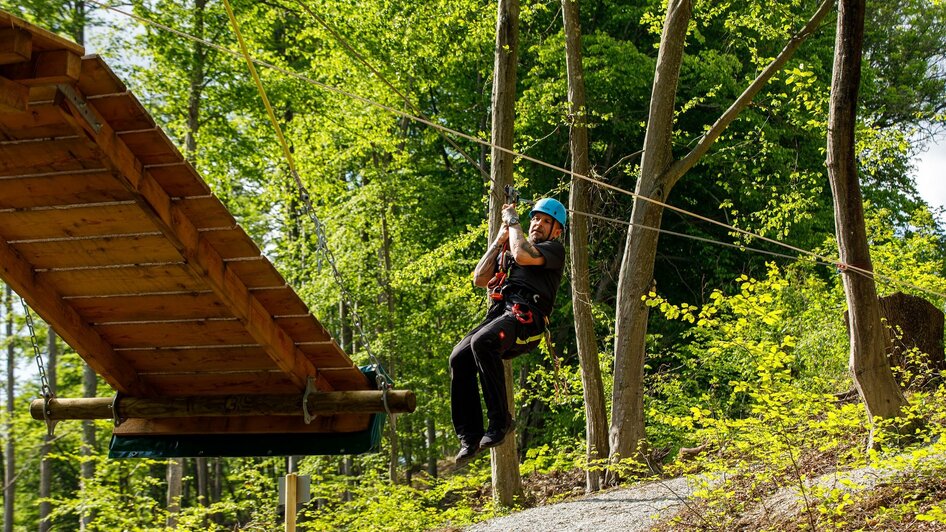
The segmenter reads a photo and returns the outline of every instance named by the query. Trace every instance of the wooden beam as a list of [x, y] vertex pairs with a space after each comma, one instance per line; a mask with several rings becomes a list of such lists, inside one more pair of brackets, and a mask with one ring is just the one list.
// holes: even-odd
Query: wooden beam
[[32, 35], [28, 32], [18, 27], [0, 29], [0, 65], [3, 65], [22, 62], [30, 60], [32, 49]]
[[11, 79], [25, 86], [36, 86], [66, 83], [70, 84], [78, 81], [81, 70], [81, 56], [69, 50], [55, 50], [33, 54], [33, 59], [3, 67], [1, 72]]
[[142, 164], [91, 104], [86, 111], [95, 114], [100, 127], [96, 129], [82, 118], [82, 114], [69, 98], [65, 98], [64, 117], [81, 128], [106, 156], [116, 173], [116, 177], [135, 195], [138, 203], [182, 254], [189, 265], [204, 278], [216, 295], [226, 302], [236, 316], [282, 371], [286, 372], [300, 391], [305, 389], [308, 377], [315, 377], [318, 390], [329, 391], [335, 389], [319, 374], [317, 369], [295, 345], [293, 339], [276, 324], [272, 316], [254, 296], [238, 276], [232, 271], [211, 244], [205, 239], [183, 211], [172, 200], [157, 181], [144, 169]]
[[69, 40], [40, 27], [32, 24], [5, 11], [0, 11], [0, 27], [24, 30], [32, 35], [35, 47], [41, 47], [44, 49], [65, 49], [73, 51], [81, 56], [85, 54], [83, 47]]
[[221, 417], [160, 418], [156, 419], [129, 418], [113, 429], [114, 435], [156, 435], [213, 434], [264, 434], [297, 433], [307, 434], [353, 432], [365, 430], [370, 426], [371, 414], [343, 414], [330, 416], [318, 416], [309, 424], [305, 424], [301, 416], [255, 416]]
[[[150, 419], [190, 417], [283, 416], [303, 416], [301, 395], [287, 395], [196, 396], [173, 398], [156, 398], [118, 397], [118, 412], [121, 417]], [[325, 415], [363, 413], [410, 413], [416, 409], [416, 399], [414, 393], [408, 390], [391, 390], [387, 392], [387, 408], [382, 391], [367, 390], [357, 391], [313, 392], [307, 398], [309, 415]], [[55, 420], [78, 419], [112, 419], [116, 416], [113, 408], [114, 398], [54, 398], [49, 401], [47, 409], [48, 418]], [[44, 420], [44, 399], [38, 399], [31, 402], [30, 412], [33, 419]]]
[[0, 77], [0, 112], [8, 113], [11, 112], [26, 112], [29, 98], [29, 88], [4, 77]]
[[135, 370], [112, 349], [95, 331], [91, 329], [73, 309], [61, 299], [60, 295], [45, 285], [36, 282], [31, 266], [21, 257], [17, 251], [0, 238], [0, 276], [38, 312], [42, 318], [54, 328], [82, 357], [96, 372], [103, 376], [112, 387], [123, 393], [139, 396], [151, 396], [151, 389], [140, 379]]

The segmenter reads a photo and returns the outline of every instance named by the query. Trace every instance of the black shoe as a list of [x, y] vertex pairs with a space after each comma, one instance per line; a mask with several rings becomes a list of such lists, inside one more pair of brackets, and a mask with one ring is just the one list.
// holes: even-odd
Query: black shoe
[[503, 443], [506, 435], [513, 431], [514, 427], [514, 422], [510, 415], [505, 427], [500, 428], [490, 427], [480, 441], [479, 446], [485, 449], [496, 447]]
[[488, 429], [480, 441], [480, 448], [489, 449], [502, 445], [506, 438], [506, 434], [512, 433], [512, 422], [505, 429]]
[[456, 467], [464, 467], [478, 455], [482, 449], [478, 442], [470, 443], [461, 440], [461, 447], [455, 459]]
[[496, 430], [489, 430], [480, 441], [480, 446], [485, 449], [496, 447], [500, 445], [504, 442], [506, 431]]

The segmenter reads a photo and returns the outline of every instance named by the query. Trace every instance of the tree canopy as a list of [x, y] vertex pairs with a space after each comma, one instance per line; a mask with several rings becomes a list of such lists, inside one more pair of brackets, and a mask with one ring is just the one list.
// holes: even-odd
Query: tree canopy
[[[258, 67], [326, 237], [322, 242], [291, 176], [254, 84], [241, 58], [213, 47], [238, 50], [223, 5], [202, 0], [136, 0], [115, 8], [141, 17], [138, 21], [90, 1], [0, 0], [0, 7], [71, 39], [108, 36], [101, 52], [319, 319], [360, 363], [367, 363], [366, 341], [402, 387], [417, 393], [417, 413], [398, 418], [398, 471], [415, 484], [385, 485], [386, 453], [355, 458], [307, 457], [301, 463], [317, 490], [309, 517], [314, 528], [367, 527], [371, 505], [405, 528], [469, 523], [492, 510], [456, 503], [485, 480], [482, 468], [455, 475], [442, 462], [455, 451], [450, 424], [448, 357], [452, 347], [482, 317], [486, 300], [468, 279], [487, 242], [488, 181], [472, 161], [487, 169], [496, 4], [463, 0], [325, 2], [232, 0], [253, 57], [279, 68]], [[766, 420], [802, 419], [815, 400], [798, 390], [825, 395], [848, 390], [842, 284], [834, 269], [735, 230], [741, 229], [827, 255], [835, 254], [834, 217], [825, 161], [834, 36], [832, 13], [678, 184], [668, 204], [733, 227], [668, 210], [663, 217], [650, 293], [643, 411], [649, 448], [671, 452], [710, 440], [709, 432], [763, 431]], [[916, 191], [912, 160], [941, 134], [946, 104], [946, 3], [934, 0], [868, 1], [855, 151], [875, 270], [911, 285], [881, 284], [881, 296], [902, 289], [943, 305], [946, 289], [942, 222]], [[579, 3], [591, 177], [614, 188], [590, 184], [588, 215], [588, 297], [607, 399], [611, 398], [618, 278], [634, 198], [627, 193], [637, 185], [666, 2], [593, 0]], [[683, 156], [816, 10], [813, 0], [696, 2], [688, 25], [673, 118], [672, 155]], [[515, 158], [514, 180], [524, 199], [552, 196], [569, 203], [569, 109], [564, 30], [557, 2], [521, 3], [514, 151], [558, 168]], [[559, 361], [545, 347], [514, 360], [520, 458], [536, 470], [582, 464], [585, 424], [568, 274], [549, 326]], [[93, 531], [163, 526], [166, 516], [163, 462], [106, 460], [98, 455], [94, 481], [80, 485], [79, 424], [61, 423], [54, 444], [53, 523], [68, 529], [91, 507]], [[247, 458], [217, 463], [217, 489], [206, 506], [199, 505], [192, 480], [185, 482], [182, 527], [275, 528], [275, 479], [287, 467], [279, 458]], [[38, 388], [20, 367], [5, 380], [16, 396], [3, 435], [16, 449], [15, 527], [34, 528], [38, 521], [36, 456], [45, 428], [27, 419], [23, 406]], [[57, 366], [60, 395], [82, 395], [82, 361], [66, 346]], [[13, 326], [4, 337], [19, 365], [29, 354], [21, 312], [3, 308]], [[330, 248], [351, 299], [346, 302], [321, 247]], [[798, 401], [775, 413], [761, 410], [780, 399]], [[425, 121], [480, 139], [480, 143], [430, 127]], [[439, 520], [422, 521], [420, 508], [435, 508]], [[107, 423], [98, 432], [99, 452], [107, 447]], [[405, 500], [418, 506], [410, 522]]]

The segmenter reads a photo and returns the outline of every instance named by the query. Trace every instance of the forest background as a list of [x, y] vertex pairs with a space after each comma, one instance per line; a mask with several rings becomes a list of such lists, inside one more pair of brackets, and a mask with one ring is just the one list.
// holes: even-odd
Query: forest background
[[[465, 138], [446, 138], [425, 125], [268, 68], [260, 70], [353, 301], [345, 301], [325, 261], [252, 82], [241, 59], [149, 24], [121, 22], [92, 1], [0, 0], [0, 7], [82, 43], [96, 34], [97, 47], [319, 318], [358, 362], [367, 362], [363, 342], [369, 342], [398, 384], [418, 394], [417, 413], [398, 418], [396, 437], [386, 435], [383, 453], [356, 457], [305, 457], [297, 463], [317, 490], [301, 521], [309, 529], [362, 528], [417, 529], [457, 526], [507, 511], [482, 496], [490, 472], [485, 459], [464, 473], [451, 471], [448, 459], [455, 450], [449, 413], [447, 355], [485, 309], [485, 298], [469, 283], [470, 272], [486, 247], [487, 181], [466, 158], [488, 169], [489, 150]], [[626, 480], [672, 470], [678, 449], [706, 446], [699, 468], [746, 472], [762, 463], [768, 475], [733, 475], [727, 487], [709, 491], [702, 517], [722, 527], [740, 507], [726, 493], [762, 494], [832, 467], [850, 467], [885, 458], [863, 446], [869, 427], [862, 406], [832, 399], [851, 388], [843, 290], [836, 267], [670, 210], [663, 220], [655, 269], [644, 383], [644, 412], [650, 466], [627, 464], [618, 476]], [[7, 408], [4, 420], [5, 529], [100, 530], [209, 527], [271, 530], [279, 527], [274, 485], [288, 467], [284, 458], [185, 459], [179, 500], [169, 502], [167, 461], [107, 461], [108, 424], [62, 423], [48, 442], [42, 425], [27, 418], [27, 402], [40, 394], [23, 317], [8, 298], [4, 304]], [[458, 0], [297, 3], [234, 0], [234, 8], [254, 56], [294, 73], [488, 141], [489, 137], [496, 3]], [[941, 135], [946, 103], [946, 5], [940, 0], [868, 1], [857, 149], [874, 269], [890, 279], [877, 285], [881, 295], [903, 290], [943, 307], [945, 299], [943, 220], [917, 193], [912, 160]], [[836, 19], [833, 12], [676, 187], [669, 204], [828, 257], [838, 253], [824, 156]], [[580, 2], [591, 163], [594, 177], [621, 190], [635, 189], [665, 6], [661, 1]], [[811, 0], [696, 2], [689, 26], [675, 115], [674, 153], [685, 154], [818, 6]], [[568, 272], [550, 328], [562, 368], [546, 348], [514, 360], [518, 446], [523, 476], [602, 468], [585, 459], [585, 407], [574, 331]], [[561, 3], [523, 2], [521, 12], [514, 150], [567, 169], [569, 114]], [[608, 407], [611, 403], [617, 280], [633, 197], [595, 186], [590, 196], [589, 280], [598, 355]], [[230, 49], [238, 48], [220, 1], [136, 0], [115, 7]], [[56, 389], [59, 396], [111, 395], [106, 385], [90, 386], [80, 359], [40, 326], [40, 340], [54, 358]], [[946, 412], [936, 373], [923, 378], [899, 372], [916, 414], [930, 423], [919, 442], [935, 440]], [[527, 200], [551, 195], [567, 203], [570, 175], [519, 158], [514, 183]], [[854, 503], [827, 492], [812, 515], [816, 526], [843, 524]], [[946, 515], [935, 492], [893, 517], [935, 521]], [[359, 315], [365, 339], [352, 331], [352, 311]]]

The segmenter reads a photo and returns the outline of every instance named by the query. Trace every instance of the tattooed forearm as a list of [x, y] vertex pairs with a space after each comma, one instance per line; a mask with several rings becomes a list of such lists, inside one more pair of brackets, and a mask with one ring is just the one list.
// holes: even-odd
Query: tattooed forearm
[[542, 257], [541, 253], [527, 240], [524, 240], [521, 245], [522, 250], [529, 254], [532, 258], [538, 258]]
[[544, 264], [544, 257], [532, 242], [527, 239], [521, 228], [518, 225], [510, 228], [510, 248], [513, 253], [513, 256], [516, 262], [521, 265], [539, 265]]
[[480, 287], [485, 287], [495, 272], [495, 260], [500, 251], [500, 246], [493, 244], [487, 250], [474, 269], [474, 285]]

